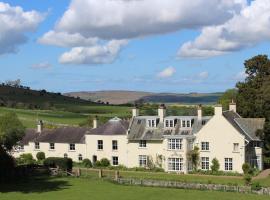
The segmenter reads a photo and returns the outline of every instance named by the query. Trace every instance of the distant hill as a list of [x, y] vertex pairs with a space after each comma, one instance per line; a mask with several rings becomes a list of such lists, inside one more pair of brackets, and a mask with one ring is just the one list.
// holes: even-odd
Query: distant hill
[[148, 92], [128, 91], [97, 91], [95, 92], [74, 92], [66, 93], [67, 96], [80, 97], [80, 98], [97, 102], [108, 102], [111, 104], [117, 104], [117, 105], [121, 104], [132, 103], [140, 101], [140, 102], [159, 103], [170, 103], [193, 104], [211, 104], [216, 103], [218, 99], [223, 93], [191, 93], [187, 94], [167, 93], [152, 93]]

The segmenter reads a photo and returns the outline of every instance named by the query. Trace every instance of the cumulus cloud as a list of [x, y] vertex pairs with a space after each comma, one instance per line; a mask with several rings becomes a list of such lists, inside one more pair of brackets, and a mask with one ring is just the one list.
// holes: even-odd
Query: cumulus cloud
[[34, 69], [47, 69], [52, 67], [52, 65], [48, 62], [42, 62], [34, 64], [33, 64], [31, 68]]
[[19, 45], [25, 43], [27, 40], [26, 33], [34, 31], [42, 20], [45, 18], [44, 14], [42, 14], [36, 11], [25, 11], [20, 7], [13, 7], [6, 3], [0, 2], [0, 55], [2, 54], [13, 53], [17, 52], [18, 48]]
[[173, 67], [168, 67], [166, 68], [157, 74], [157, 77], [160, 78], [168, 78], [172, 76], [176, 73], [176, 69]]
[[63, 53], [59, 59], [60, 64], [61, 63], [68, 64], [101, 64], [110, 63], [114, 61], [122, 47], [126, 45], [128, 41], [126, 40], [111, 40], [111, 41], [104, 45], [97, 45], [89, 47], [76, 47], [72, 48], [69, 52]]
[[269, 0], [258, 0], [250, 2], [251, 4], [243, 8], [239, 14], [235, 14], [234, 17], [229, 20], [223, 24], [220, 25], [210, 26], [203, 28], [201, 34], [193, 41], [188, 41], [182, 45], [178, 52], [178, 56], [183, 57], [208, 57], [221, 55], [226, 53], [240, 50], [248, 47], [253, 46], [261, 42], [270, 40], [270, 5]]

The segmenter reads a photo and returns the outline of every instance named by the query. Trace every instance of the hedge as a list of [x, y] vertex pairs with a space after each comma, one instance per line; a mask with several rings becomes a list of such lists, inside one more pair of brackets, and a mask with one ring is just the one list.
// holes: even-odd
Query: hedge
[[58, 167], [63, 170], [72, 171], [73, 163], [72, 159], [70, 158], [63, 158], [53, 157], [49, 157], [44, 160], [44, 166], [50, 167], [54, 167], [54, 168]]

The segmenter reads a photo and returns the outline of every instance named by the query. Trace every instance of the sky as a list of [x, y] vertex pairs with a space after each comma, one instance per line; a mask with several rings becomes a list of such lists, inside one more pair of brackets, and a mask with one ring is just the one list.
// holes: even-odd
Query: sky
[[234, 87], [237, 82], [245, 79], [244, 61], [259, 54], [270, 55], [270, 0], [249, 1], [245, 0], [195, 0], [191, 1], [181, 0], [50, 0], [43, 1], [39, 0], [0, 0], [0, 66], [1, 70], [0, 81], [21, 79], [23, 85], [36, 89], [44, 89], [55, 92], [113, 90], [121, 90], [186, 93], [195, 92], [221, 92]]

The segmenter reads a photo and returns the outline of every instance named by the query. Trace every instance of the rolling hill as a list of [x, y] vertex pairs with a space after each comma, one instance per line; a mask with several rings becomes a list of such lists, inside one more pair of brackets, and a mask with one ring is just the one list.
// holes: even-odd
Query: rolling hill
[[149, 103], [168, 103], [191, 104], [212, 104], [216, 103], [218, 99], [223, 93], [191, 93], [187, 94], [167, 93], [152, 93], [148, 92], [128, 91], [97, 91], [95, 92], [72, 92], [64, 94], [70, 97], [79, 97], [82, 99], [90, 100], [96, 102], [108, 102], [111, 104], [116, 104], [116, 105], [129, 103], [133, 103], [139, 101]]

